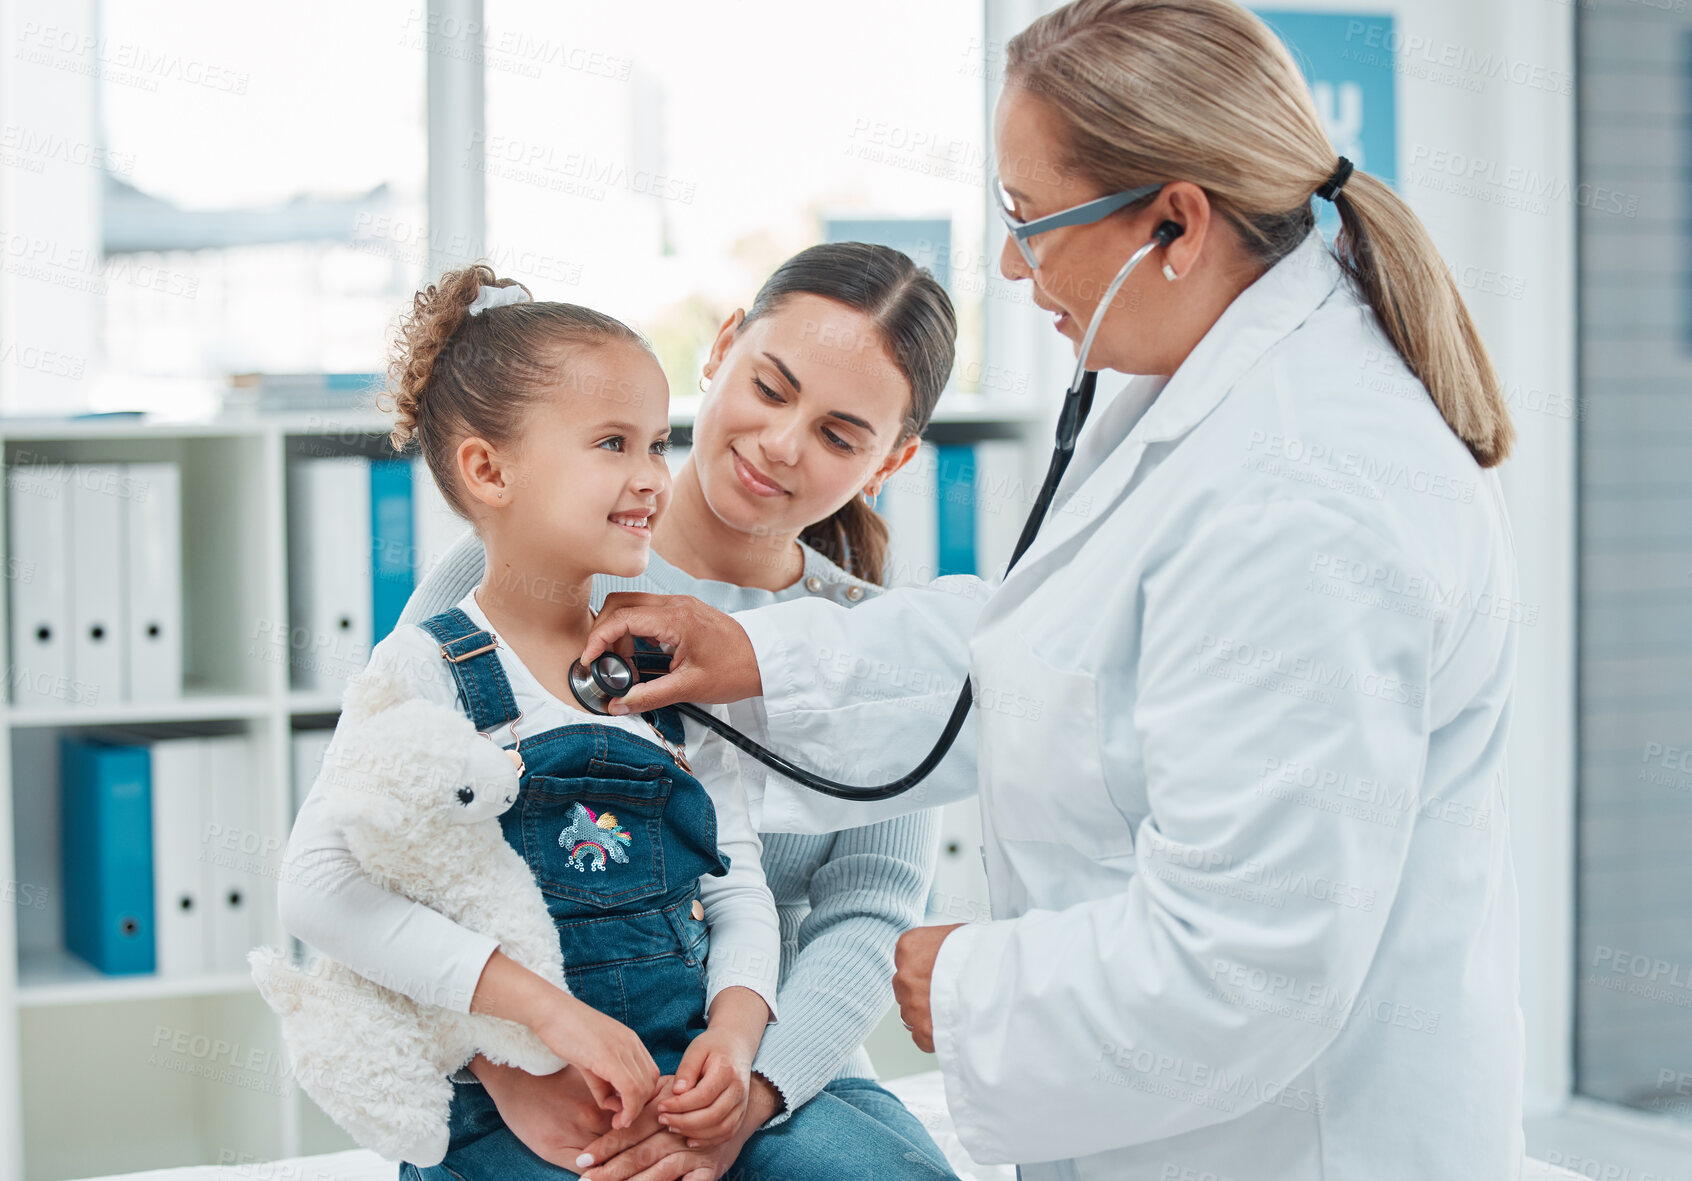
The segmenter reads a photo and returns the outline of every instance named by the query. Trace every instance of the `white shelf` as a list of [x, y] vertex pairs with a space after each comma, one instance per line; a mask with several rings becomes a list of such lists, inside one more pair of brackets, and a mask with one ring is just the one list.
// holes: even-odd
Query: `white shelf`
[[163, 978], [150, 974], [107, 976], [66, 951], [22, 952], [19, 963], [17, 1002], [19, 1008], [231, 994], [257, 990], [246, 973]]
[[341, 707], [341, 693], [337, 690], [293, 690], [288, 696], [288, 710], [291, 715], [339, 714]]
[[[238, 412], [207, 419], [185, 420], [149, 415], [107, 418], [0, 418], [0, 439], [19, 441], [158, 440], [327, 435], [332, 437], [387, 434], [392, 428], [392, 419], [360, 405], [337, 408], [275, 412]], [[1056, 406], [1037, 396], [945, 392], [930, 421], [937, 424], [1036, 423], [1052, 414]], [[670, 420], [675, 426], [691, 426], [704, 396], [690, 392], [671, 395]]]
[[269, 699], [260, 695], [189, 694], [179, 699], [114, 703], [107, 706], [7, 706], [4, 711], [7, 722], [12, 728], [30, 728], [189, 722], [257, 719], [269, 712]]
[[152, 415], [103, 418], [0, 417], [0, 438], [19, 441], [166, 439], [230, 438], [262, 434], [265, 429], [264, 419], [225, 417], [187, 421]]
[[[184, 471], [184, 573], [188, 690], [181, 699], [80, 706], [57, 703], [0, 706], [0, 882], [42, 886], [43, 907], [0, 906], [0, 1181], [17, 1181], [26, 1141], [39, 1136], [35, 1160], [70, 1160], [60, 1151], [80, 1133], [87, 1103], [134, 1111], [134, 1096], [145, 1095], [170, 1127], [187, 1112], [211, 1112], [220, 1151], [232, 1144], [259, 1144], [267, 1157], [344, 1144], [344, 1136], [278, 1076], [257, 1089], [226, 1085], [182, 1068], [200, 1065], [180, 1056], [164, 1066], [148, 1061], [159, 1026], [252, 1049], [279, 1046], [276, 1024], [245, 971], [185, 977], [107, 976], [57, 946], [62, 894], [58, 852], [57, 739], [61, 731], [116, 725], [233, 723], [251, 742], [253, 821], [262, 837], [285, 842], [293, 813], [292, 732], [299, 721], [338, 714], [342, 689], [295, 689], [273, 634], [288, 615], [286, 476], [288, 460], [320, 439], [327, 450], [373, 450], [367, 440], [387, 433], [388, 420], [365, 410], [240, 415], [194, 422], [149, 418], [0, 420], [0, 456], [8, 462], [176, 461]], [[1043, 415], [1038, 399], [948, 394], [933, 419], [953, 436], [1027, 434]], [[265, 943], [286, 945], [274, 904], [274, 881], [260, 869], [252, 884]], [[690, 426], [701, 399], [690, 394], [672, 400], [672, 423]], [[161, 1164], [205, 1159], [207, 1145], [162, 1151]], [[62, 1176], [114, 1171], [97, 1151]], [[0, 625], [0, 648], [10, 633]]]

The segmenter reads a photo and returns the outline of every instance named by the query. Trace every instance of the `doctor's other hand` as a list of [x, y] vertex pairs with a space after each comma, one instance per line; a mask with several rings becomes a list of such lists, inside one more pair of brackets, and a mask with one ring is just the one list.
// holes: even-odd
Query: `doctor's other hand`
[[640, 713], [681, 702], [724, 704], [762, 695], [761, 677], [752, 645], [744, 629], [730, 616], [690, 596], [668, 596], [636, 592], [616, 592], [608, 595], [588, 636], [581, 658], [584, 667], [608, 649], [632, 660], [634, 636], [654, 640], [671, 653], [671, 672], [637, 685], [624, 697], [612, 700], [611, 709], [614, 714]]
[[948, 925], [916, 927], [905, 931], [898, 939], [895, 952], [894, 998], [899, 1007], [901, 1019], [917, 1047], [925, 1052], [934, 1053], [933, 1025], [930, 995], [934, 965], [943, 942], [950, 933], [965, 924], [956, 923]]

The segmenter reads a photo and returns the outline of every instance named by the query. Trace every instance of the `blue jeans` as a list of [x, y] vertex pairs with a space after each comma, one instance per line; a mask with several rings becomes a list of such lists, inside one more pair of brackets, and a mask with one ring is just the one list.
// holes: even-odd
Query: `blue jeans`
[[[919, 1120], [895, 1096], [870, 1079], [837, 1079], [777, 1127], [753, 1135], [723, 1181], [955, 1181], [957, 1177]], [[485, 1135], [454, 1150], [443, 1164], [425, 1169], [402, 1163], [398, 1181], [575, 1181], [578, 1174], [540, 1160], [500, 1123]]]

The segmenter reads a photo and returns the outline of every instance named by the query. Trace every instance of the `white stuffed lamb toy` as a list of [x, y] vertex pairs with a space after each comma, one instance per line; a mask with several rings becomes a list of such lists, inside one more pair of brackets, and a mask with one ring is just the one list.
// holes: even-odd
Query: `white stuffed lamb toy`
[[[526, 863], [506, 841], [497, 818], [517, 799], [517, 761], [454, 710], [407, 696], [401, 686], [368, 669], [349, 686], [316, 790], [325, 795], [356, 859], [374, 882], [497, 939], [504, 954], [560, 987], [565, 988], [559, 940], [545, 903]], [[357, 1142], [391, 1160], [427, 1166], [440, 1163], [448, 1149], [448, 1115], [453, 1086], [448, 1077], [479, 1052], [492, 1061], [544, 1076], [565, 1065], [532, 1031], [515, 1022], [418, 1003], [320, 955], [303, 969], [275, 949], [260, 946], [248, 956], [261, 995], [279, 1017], [292, 1071], [301, 1088]]]

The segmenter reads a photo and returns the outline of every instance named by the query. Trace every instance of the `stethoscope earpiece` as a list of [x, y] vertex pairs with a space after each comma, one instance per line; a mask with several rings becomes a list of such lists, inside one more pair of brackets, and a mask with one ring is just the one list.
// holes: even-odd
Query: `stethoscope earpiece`
[[633, 688], [637, 679], [632, 667], [617, 653], [606, 652], [594, 660], [591, 666], [585, 668], [580, 661], [573, 662], [569, 671], [569, 683], [572, 694], [585, 710], [598, 715], [610, 716], [609, 704], [612, 699], [624, 696]]

